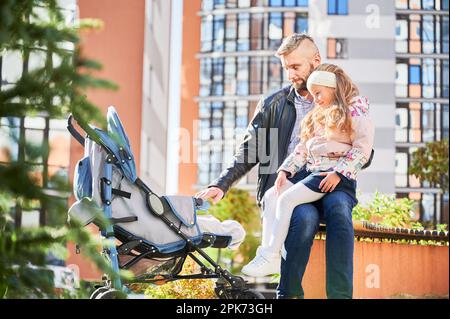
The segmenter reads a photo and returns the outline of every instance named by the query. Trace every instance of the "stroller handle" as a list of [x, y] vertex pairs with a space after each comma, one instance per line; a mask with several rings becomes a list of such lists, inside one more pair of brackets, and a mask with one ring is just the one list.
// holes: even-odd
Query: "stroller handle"
[[71, 113], [68, 118], [68, 121], [67, 128], [71, 135], [83, 146], [84, 146], [85, 142], [85, 138], [75, 129], [72, 123], [73, 117], [73, 116]]

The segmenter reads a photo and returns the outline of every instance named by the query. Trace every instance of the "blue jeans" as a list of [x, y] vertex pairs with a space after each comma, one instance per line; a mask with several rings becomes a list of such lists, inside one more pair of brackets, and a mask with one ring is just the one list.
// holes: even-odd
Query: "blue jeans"
[[284, 244], [286, 251], [286, 259], [282, 258], [280, 283], [277, 288], [277, 298], [304, 298], [304, 293], [301, 283], [309, 258], [314, 238], [321, 222], [327, 224], [326, 233], [326, 292], [328, 298], [352, 298], [353, 290], [353, 268], [354, 234], [352, 219], [352, 210], [356, 203], [355, 199], [343, 191], [336, 191], [328, 194], [315, 203], [303, 204], [296, 207], [291, 218], [288, 234]]

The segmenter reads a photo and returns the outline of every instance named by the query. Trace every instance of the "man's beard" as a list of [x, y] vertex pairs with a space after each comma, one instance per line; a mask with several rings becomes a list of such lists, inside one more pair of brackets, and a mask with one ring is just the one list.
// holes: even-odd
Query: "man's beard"
[[296, 91], [307, 90], [307, 80], [308, 78], [314, 70], [315, 69], [312, 63], [310, 63], [310, 68], [308, 76], [300, 83], [296, 82], [293, 82], [292, 84]]
[[296, 91], [305, 90], [307, 89], [305, 80], [300, 83], [294, 83], [292, 84], [294, 88]]

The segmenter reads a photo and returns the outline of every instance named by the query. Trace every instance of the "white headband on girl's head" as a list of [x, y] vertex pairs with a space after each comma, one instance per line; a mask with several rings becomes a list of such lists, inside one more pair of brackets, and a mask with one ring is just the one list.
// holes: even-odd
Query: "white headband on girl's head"
[[308, 76], [307, 84], [307, 88], [310, 92], [311, 90], [311, 86], [314, 85], [318, 85], [325, 86], [333, 88], [336, 88], [336, 76], [334, 73], [326, 71], [313, 71], [309, 77]]

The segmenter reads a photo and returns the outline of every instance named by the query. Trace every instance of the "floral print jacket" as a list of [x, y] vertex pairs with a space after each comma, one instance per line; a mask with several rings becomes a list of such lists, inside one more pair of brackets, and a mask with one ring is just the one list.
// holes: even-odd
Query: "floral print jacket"
[[356, 179], [357, 174], [370, 157], [374, 139], [374, 126], [369, 116], [369, 102], [367, 97], [357, 96], [352, 99], [350, 106], [349, 106], [352, 118], [353, 138], [349, 132], [332, 132], [327, 140], [323, 128], [316, 129], [314, 137], [305, 142], [301, 141], [292, 153], [288, 156], [278, 170], [288, 172], [291, 178], [297, 172], [306, 164], [309, 171], [313, 172], [333, 170], [350, 179]]

